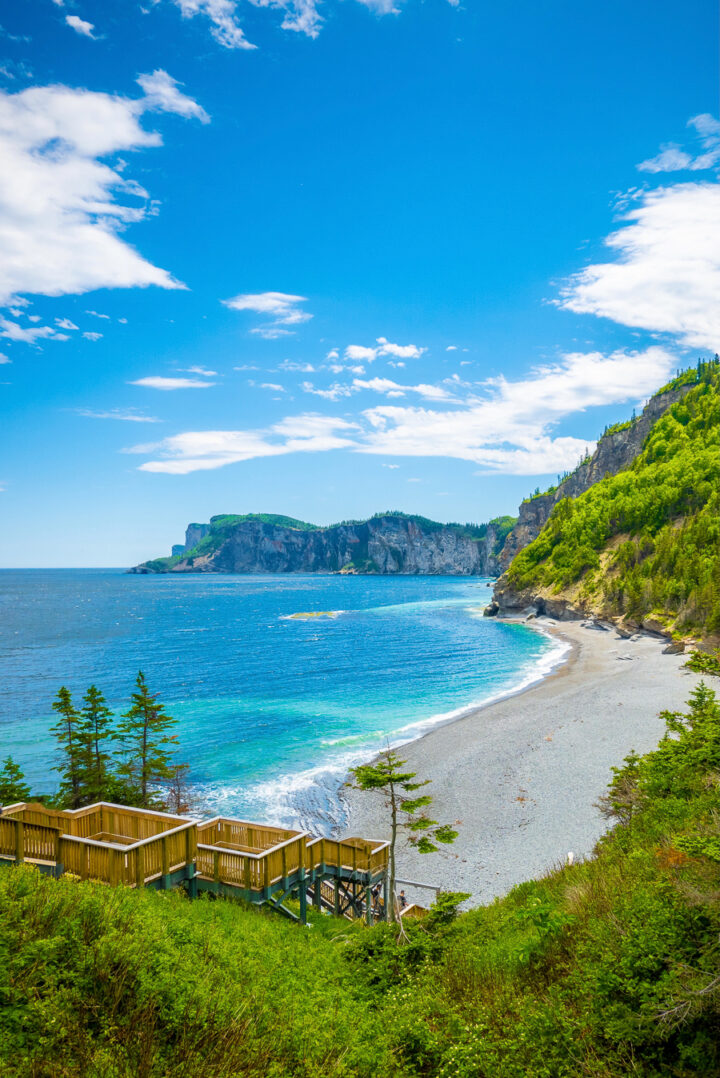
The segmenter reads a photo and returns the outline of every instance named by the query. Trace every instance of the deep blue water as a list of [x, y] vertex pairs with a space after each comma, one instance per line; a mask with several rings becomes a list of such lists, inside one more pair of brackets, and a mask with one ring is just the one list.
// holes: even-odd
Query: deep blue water
[[[132, 576], [117, 570], [0, 571], [0, 759], [11, 753], [38, 791], [54, 787], [50, 703], [63, 683], [79, 696], [94, 681], [114, 708], [125, 709], [139, 668], [177, 721], [182, 758], [191, 764], [191, 778], [208, 809], [276, 822], [306, 820], [309, 812], [336, 814], [335, 792], [348, 767], [387, 744], [410, 739], [441, 718], [513, 689], [541, 675], [557, 656], [557, 644], [527, 626], [505, 624], [480, 616], [491, 591], [487, 580], [451, 577], [231, 576]], [[333, 610], [333, 618], [294, 619], [291, 614]]]

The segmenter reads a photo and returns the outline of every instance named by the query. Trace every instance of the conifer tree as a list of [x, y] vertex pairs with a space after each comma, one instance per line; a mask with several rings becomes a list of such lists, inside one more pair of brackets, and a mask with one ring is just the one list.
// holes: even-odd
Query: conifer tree
[[61, 802], [71, 808], [81, 807], [83, 800], [83, 784], [86, 759], [86, 749], [81, 727], [81, 716], [75, 708], [69, 690], [63, 686], [58, 692], [56, 700], [52, 702], [52, 707], [59, 717], [57, 724], [50, 731], [55, 737], [61, 748], [61, 762], [54, 769], [61, 774], [60, 796]]
[[30, 787], [25, 783], [23, 773], [19, 766], [13, 760], [9, 755], [3, 762], [4, 767], [0, 771], [0, 806], [27, 801], [30, 796]]
[[91, 685], [82, 700], [80, 736], [83, 744], [84, 763], [83, 774], [83, 799], [90, 803], [109, 798], [113, 782], [109, 767], [110, 755], [106, 747], [112, 735], [113, 712], [108, 708], [104, 695], [95, 685]]
[[421, 853], [432, 853], [438, 850], [436, 843], [451, 844], [459, 834], [448, 824], [440, 824], [423, 812], [416, 816], [417, 810], [427, 808], [432, 802], [432, 797], [426, 794], [415, 798], [404, 796], [430, 784], [431, 780], [415, 782], [416, 773], [402, 770], [405, 760], [400, 759], [396, 753], [388, 749], [374, 763], [357, 767], [351, 770], [355, 783], [355, 788], [363, 791], [380, 790], [385, 794], [385, 803], [390, 811], [391, 834], [389, 856], [390, 921], [396, 922], [395, 900], [396, 858], [396, 844], [400, 829], [407, 831], [410, 843]]
[[132, 696], [132, 705], [117, 727], [117, 736], [123, 745], [121, 752], [122, 762], [118, 769], [121, 776], [125, 778], [139, 807], [162, 807], [163, 803], [153, 795], [152, 787], [172, 777], [172, 747], [177, 739], [166, 732], [174, 725], [175, 720], [165, 713], [164, 705], [158, 702], [157, 695], [149, 691], [144, 675], [140, 670], [136, 680], [136, 689]]

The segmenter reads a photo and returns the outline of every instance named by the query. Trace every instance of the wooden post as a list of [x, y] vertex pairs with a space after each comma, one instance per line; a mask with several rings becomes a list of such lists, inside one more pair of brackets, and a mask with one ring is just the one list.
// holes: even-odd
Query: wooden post
[[307, 884], [304, 878], [301, 878], [299, 885], [300, 920], [304, 926], [307, 922]]
[[136, 867], [135, 880], [137, 888], [144, 886], [144, 846], [139, 846], [136, 851]]
[[250, 857], [246, 857], [244, 867], [244, 882], [245, 888], [248, 892], [252, 889], [251, 866], [251, 861]]
[[165, 890], [169, 888], [169, 866], [168, 843], [167, 837], [164, 834], [161, 839], [161, 880], [160, 887]]
[[248, 846], [254, 847], [254, 828], [247, 828], [247, 834]]
[[15, 820], [16, 830], [15, 860], [18, 862], [24, 862], [24, 822], [20, 820]]
[[110, 849], [108, 852], [108, 866], [109, 882], [111, 886], [115, 886], [118, 882], [118, 868], [117, 851]]
[[322, 906], [322, 878], [316, 873], [313, 883], [313, 905], [317, 910], [321, 910]]
[[340, 886], [339, 881], [336, 877], [333, 882], [334, 890], [334, 914], [337, 918], [340, 916]]
[[213, 877], [216, 883], [220, 883], [220, 853], [216, 849], [213, 853]]
[[281, 850], [282, 878], [285, 879], [287, 878], [287, 847], [283, 846]]
[[357, 849], [354, 845], [352, 848], [352, 868], [354, 874], [357, 869]]
[[54, 839], [54, 850], [55, 872], [55, 876], [58, 877], [63, 873], [62, 856], [60, 851], [61, 833], [58, 829], [55, 834]]
[[383, 920], [387, 921], [389, 917], [388, 912], [389, 890], [389, 881], [387, 869], [383, 878]]

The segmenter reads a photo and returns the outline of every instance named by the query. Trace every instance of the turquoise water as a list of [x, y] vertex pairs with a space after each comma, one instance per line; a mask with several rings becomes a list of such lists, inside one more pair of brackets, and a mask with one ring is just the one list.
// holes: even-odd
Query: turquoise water
[[[490, 582], [478, 578], [293, 576], [131, 576], [116, 570], [0, 571], [0, 759], [11, 752], [37, 790], [52, 789], [51, 701], [62, 683], [79, 695], [94, 681], [116, 709], [125, 709], [139, 667], [177, 721], [182, 758], [191, 764], [191, 778], [206, 809], [282, 823], [338, 822], [337, 792], [348, 767], [387, 745], [409, 740], [442, 719], [514, 689], [542, 675], [559, 656], [558, 644], [528, 626], [503, 624], [480, 616], [490, 594]], [[334, 616], [299, 620], [292, 614], [330, 610]]]

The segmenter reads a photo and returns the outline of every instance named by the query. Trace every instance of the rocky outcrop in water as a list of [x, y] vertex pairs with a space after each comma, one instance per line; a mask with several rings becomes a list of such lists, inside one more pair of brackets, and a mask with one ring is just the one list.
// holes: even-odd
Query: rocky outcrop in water
[[493, 524], [474, 529], [475, 534], [460, 526], [443, 526], [423, 519], [387, 514], [363, 522], [340, 524], [325, 528], [282, 526], [260, 520], [244, 520], [229, 527], [225, 524], [215, 533], [211, 525], [189, 525], [185, 545], [197, 535], [201, 547], [195, 552], [195, 544], [178, 559], [159, 559], [136, 566], [131, 573], [167, 572], [178, 573], [298, 573], [329, 572], [424, 575], [495, 575], [497, 571], [497, 554], [504, 532]]
[[594, 453], [552, 491], [524, 501], [519, 507], [517, 523], [508, 535], [498, 560], [500, 571], [505, 572], [516, 554], [536, 538], [549, 518], [553, 508], [561, 500], [568, 497], [577, 497], [607, 475], [614, 475], [628, 467], [639, 453], [646, 437], [654, 423], [670, 406], [682, 398], [693, 387], [686, 385], [652, 397], [639, 417], [619, 430], [605, 435], [601, 438]]

